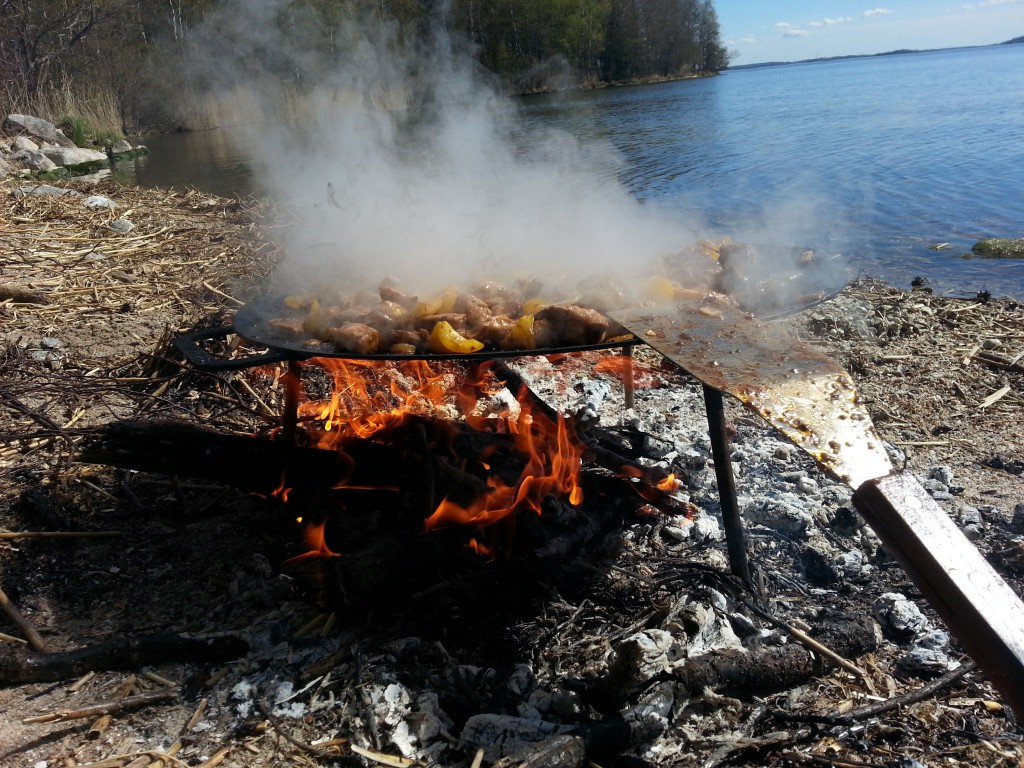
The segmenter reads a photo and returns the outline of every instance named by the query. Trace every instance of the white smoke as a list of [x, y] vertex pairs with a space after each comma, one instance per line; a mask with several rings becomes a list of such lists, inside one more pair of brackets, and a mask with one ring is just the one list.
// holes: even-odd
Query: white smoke
[[223, 5], [194, 38], [193, 77], [207, 84], [212, 93], [256, 93], [267, 122], [244, 132], [262, 188], [274, 199], [287, 201], [288, 224], [274, 229], [273, 237], [287, 245], [279, 275], [294, 281], [368, 288], [391, 276], [406, 293], [426, 293], [451, 285], [528, 276], [569, 287], [584, 277], [605, 274], [622, 277], [651, 274], [649, 261], [691, 243], [697, 237], [688, 223], [636, 201], [615, 177], [619, 160], [608, 146], [583, 144], [562, 132], [524, 128], [514, 100], [502, 95], [464, 47], [436, 29], [427, 44], [403, 41], [397, 28], [376, 18], [356, 24], [351, 15], [339, 19], [328, 37], [311, 17], [299, 17], [284, 0], [264, 0], [260, 3], [232, 1]]

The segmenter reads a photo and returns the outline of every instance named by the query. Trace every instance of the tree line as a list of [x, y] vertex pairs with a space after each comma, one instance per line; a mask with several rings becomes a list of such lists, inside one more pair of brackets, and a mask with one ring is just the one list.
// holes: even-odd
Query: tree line
[[[360, 13], [399, 26], [410, 40], [425, 34], [428, 28], [437, 23], [469, 40], [480, 63], [517, 91], [637, 81], [716, 72], [727, 67], [729, 56], [720, 39], [719, 26], [712, 0], [273, 0], [273, 24], [287, 24], [299, 14], [319, 21], [315, 26], [325, 48], [343, 44], [337, 30], [339, 20]], [[223, 9], [223, 0], [0, 0], [0, 97], [8, 103], [7, 111], [25, 111], [60, 120], [62, 111], [83, 113], [97, 121], [117, 121], [125, 130], [138, 130], [175, 122], [176, 117], [163, 93], [183, 86], [175, 77], [189, 54], [190, 34]], [[256, 3], [241, 3], [233, 13], [244, 13]]]

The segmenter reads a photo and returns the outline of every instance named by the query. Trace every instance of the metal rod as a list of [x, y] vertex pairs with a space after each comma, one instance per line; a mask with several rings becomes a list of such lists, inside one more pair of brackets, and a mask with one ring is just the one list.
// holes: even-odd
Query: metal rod
[[280, 488], [284, 494], [283, 498], [287, 499], [288, 483], [288, 475], [296, 446], [299, 402], [301, 389], [301, 366], [297, 360], [289, 360], [282, 379], [284, 392], [284, 409], [282, 415], [282, 424], [281, 433], [284, 458], [281, 476]]
[[703, 390], [716, 476], [718, 487], [730, 566], [732, 573], [753, 589], [747, 555], [742, 520], [740, 516], [729, 446], [729, 440], [722, 393], [716, 389], [703, 384]]
[[633, 358], [633, 344], [626, 344], [621, 347], [620, 352], [622, 356], [628, 358], [623, 370], [624, 405], [627, 410], [634, 408], [635, 396], [635, 384]]

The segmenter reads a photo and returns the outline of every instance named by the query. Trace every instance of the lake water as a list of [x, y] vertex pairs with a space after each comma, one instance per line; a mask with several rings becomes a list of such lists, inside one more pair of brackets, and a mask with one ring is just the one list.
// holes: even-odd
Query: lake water
[[[1024, 260], [963, 259], [973, 242], [987, 237], [1024, 237], [1024, 44], [737, 70], [713, 78], [526, 98], [521, 101], [526, 125], [550, 125], [614, 146], [624, 160], [615, 172], [637, 198], [688, 220], [700, 220], [717, 232], [785, 240], [843, 254], [862, 272], [906, 287], [917, 276], [929, 278], [936, 290], [971, 295], [981, 290], [1024, 298]], [[246, 161], [222, 130], [146, 137], [152, 155], [114, 169], [120, 181], [146, 186], [190, 186], [227, 196], [256, 193]]]

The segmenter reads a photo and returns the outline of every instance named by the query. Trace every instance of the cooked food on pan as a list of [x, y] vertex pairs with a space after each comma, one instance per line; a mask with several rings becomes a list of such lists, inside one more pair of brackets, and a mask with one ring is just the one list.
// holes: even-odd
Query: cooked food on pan
[[[452, 289], [425, 298], [404, 293], [396, 280], [385, 281], [376, 292], [345, 294], [327, 290], [287, 296], [281, 301], [280, 314], [267, 322], [271, 327], [312, 348], [328, 343], [338, 352], [360, 355], [389, 354], [464, 354], [495, 350], [522, 351], [601, 344], [627, 334], [603, 313], [639, 304], [654, 304], [711, 295], [731, 295], [741, 307], [749, 308], [789, 287], [777, 275], [796, 274], [814, 261], [813, 251], [787, 249], [788, 266], [772, 259], [770, 279], [762, 277], [766, 257], [751, 245], [703, 241], [661, 261], [662, 275], [637, 280], [628, 285], [605, 278], [590, 278], [580, 281], [572, 298], [553, 301], [544, 299], [542, 286], [535, 280], [521, 280], [511, 285], [484, 283], [464, 292]], [[798, 298], [782, 295], [778, 304]]]

